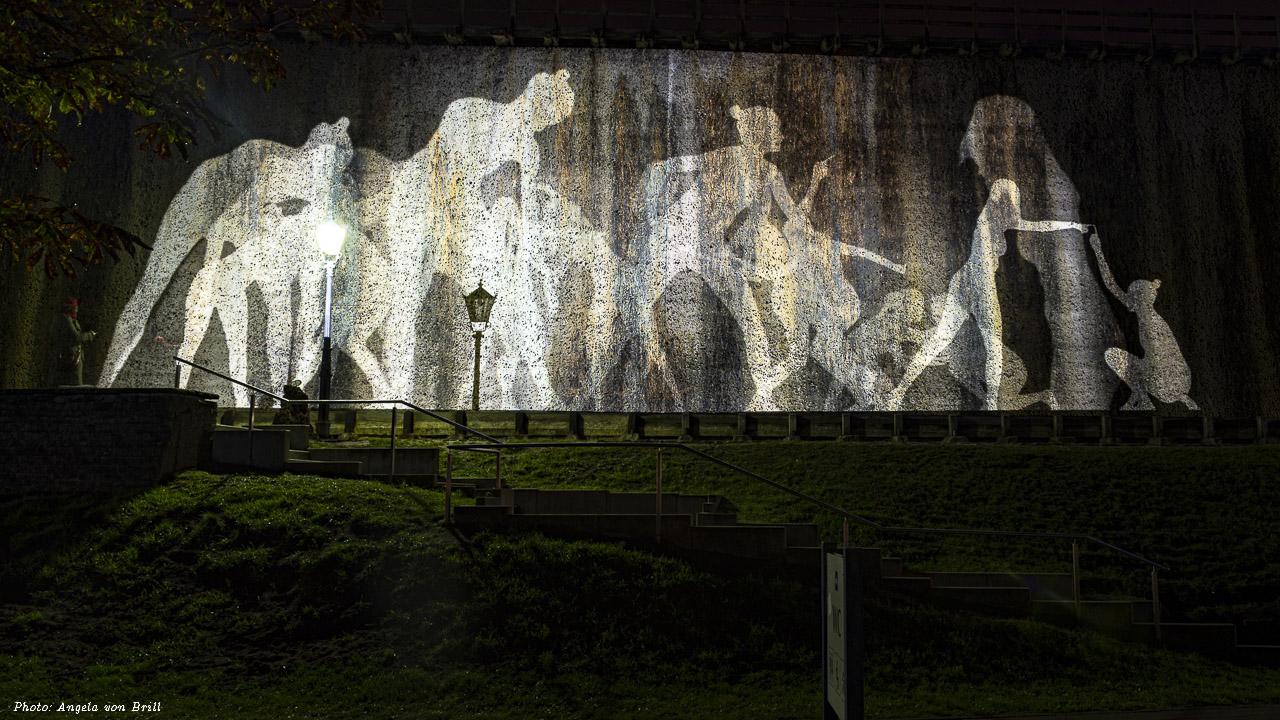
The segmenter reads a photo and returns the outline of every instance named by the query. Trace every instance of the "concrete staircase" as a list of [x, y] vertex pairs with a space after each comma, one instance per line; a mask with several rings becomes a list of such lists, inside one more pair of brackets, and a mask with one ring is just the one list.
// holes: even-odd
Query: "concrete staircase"
[[[267, 472], [292, 472], [334, 477], [388, 478], [391, 473], [392, 456], [390, 448], [371, 447], [345, 443], [312, 443], [307, 425], [267, 425], [250, 430], [240, 427], [217, 425], [211, 437], [211, 461], [215, 467], [252, 469]], [[433, 485], [438, 480], [439, 450], [435, 448], [398, 448], [395, 452], [395, 481], [412, 484]]]
[[[534, 531], [553, 536], [618, 541], [711, 562], [718, 567], [771, 565], [813, 578], [819, 573], [820, 545], [815, 524], [747, 524], [737, 522], [736, 507], [723, 496], [663, 493], [661, 517], [657, 513], [656, 493], [617, 493], [589, 490], [506, 489], [477, 492], [476, 504], [454, 507], [454, 525], [464, 533], [483, 531]], [[889, 601], [920, 602], [997, 617], [1033, 619], [1066, 627], [1081, 627], [1127, 641], [1152, 643], [1229, 658], [1280, 665], [1280, 643], [1272, 626], [1241, 636], [1235, 624], [1161, 621], [1158, 639], [1149, 599], [1082, 599], [1077, 617], [1070, 573], [931, 572], [911, 570], [898, 558], [884, 556], [879, 548], [854, 548], [866, 589]]]

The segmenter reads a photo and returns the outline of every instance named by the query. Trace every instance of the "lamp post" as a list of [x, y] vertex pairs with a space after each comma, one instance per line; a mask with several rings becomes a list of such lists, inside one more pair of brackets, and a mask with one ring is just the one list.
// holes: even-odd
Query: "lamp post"
[[[323, 338], [318, 395], [319, 400], [328, 400], [331, 396], [332, 358], [331, 337], [331, 322], [333, 271], [340, 255], [347, 231], [346, 227], [332, 221], [326, 221], [316, 228], [316, 242], [321, 252], [326, 258], [326, 277], [323, 325]], [[319, 406], [316, 428], [317, 436], [326, 437], [330, 436], [329, 407], [326, 403]]]
[[474, 341], [474, 362], [472, 404], [472, 410], [479, 410], [480, 351], [482, 335], [488, 324], [490, 313], [496, 297], [485, 290], [481, 281], [476, 290], [468, 294], [464, 298], [473, 331]]

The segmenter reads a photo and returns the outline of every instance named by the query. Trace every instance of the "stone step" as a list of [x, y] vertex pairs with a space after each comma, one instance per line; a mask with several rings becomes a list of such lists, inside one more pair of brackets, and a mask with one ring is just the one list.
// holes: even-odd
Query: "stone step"
[[493, 505], [458, 506], [454, 509], [456, 525], [465, 530], [499, 530], [534, 531], [563, 536], [612, 539], [648, 543], [655, 542], [659, 523], [661, 523], [662, 545], [694, 552], [746, 559], [786, 563], [789, 559], [787, 540], [788, 529], [781, 525], [759, 525], [695, 526], [688, 515], [665, 515], [660, 518], [653, 514], [578, 514], [522, 513], [505, 504]]
[[887, 577], [900, 577], [906, 575], [904, 562], [902, 558], [892, 557], [882, 557], [880, 563], [880, 571], [882, 576]]
[[[614, 492], [595, 490], [544, 490], [532, 488], [514, 488], [506, 487], [501, 490], [503, 502], [513, 507], [517, 514], [578, 514], [631, 515], [656, 513], [657, 499], [655, 493]], [[708, 502], [716, 502], [717, 496], [662, 493], [662, 510], [664, 515], [679, 515], [689, 518], [696, 516]], [[720, 511], [726, 507], [721, 503]]]
[[[1079, 624], [1089, 628], [1106, 631], [1113, 630], [1122, 635], [1128, 635], [1133, 622], [1151, 622], [1151, 603], [1146, 601], [1124, 600], [1087, 600], [1080, 603], [1080, 615]], [[1030, 606], [1031, 618], [1067, 627], [1077, 626], [1074, 603], [1070, 600], [1033, 600]]]
[[881, 585], [886, 592], [904, 594], [922, 598], [928, 597], [932, 588], [930, 578], [918, 576], [883, 576], [881, 580]]
[[[362, 464], [364, 474], [372, 476], [387, 476], [391, 468], [391, 454], [389, 448], [355, 447], [326, 447], [322, 445], [314, 445], [309, 449], [310, 459], [328, 461], [356, 461]], [[395, 455], [396, 476], [429, 476], [438, 474], [439, 449], [435, 448], [398, 448]]]
[[1070, 573], [1008, 573], [986, 572], [944, 572], [924, 571], [920, 573], [930, 578], [935, 588], [944, 587], [1023, 587], [1028, 589], [1032, 600], [1072, 600], [1072, 581]]
[[453, 507], [455, 525], [461, 529], [468, 531], [489, 530], [498, 531], [507, 529], [510, 524], [510, 508], [505, 506], [481, 505], [477, 504], [473, 506], [463, 505]]
[[786, 544], [790, 547], [816, 547], [820, 545], [816, 525], [807, 523], [737, 523], [735, 527], [780, 527], [785, 530]]
[[700, 526], [719, 525], [733, 525], [737, 524], [737, 517], [736, 513], [699, 512], [696, 517], [695, 523]]
[[1268, 665], [1275, 667], [1280, 665], [1280, 645], [1268, 645], [1246, 644], [1237, 646], [1232, 658], [1239, 661]]
[[[1160, 625], [1162, 644], [1170, 648], [1193, 651], [1222, 656], [1232, 655], [1236, 650], [1236, 626], [1230, 623], [1162, 623]], [[1150, 623], [1134, 623], [1135, 639], [1150, 642], [1155, 642], [1155, 626]]]
[[[455, 487], [462, 485], [468, 485], [476, 489], [497, 489], [497, 482], [496, 478], [490, 477], [466, 477], [454, 476], [452, 482]], [[439, 486], [445, 486], [442, 479]]]
[[929, 594], [930, 598], [943, 605], [1003, 617], [1027, 617], [1030, 602], [1030, 590], [1024, 586], [1001, 587], [989, 586], [968, 587], [958, 586], [939, 587], [935, 585]]
[[357, 461], [300, 459], [301, 460], [287, 460], [284, 464], [284, 469], [288, 472], [336, 477], [358, 477], [362, 475], [363, 467], [361, 462]]
[[210, 459], [214, 466], [245, 467], [270, 472], [279, 472], [284, 470], [290, 448], [290, 438], [287, 430], [250, 430], [237, 428], [220, 428], [211, 433]]
[[1280, 621], [1274, 620], [1245, 619], [1239, 630], [1239, 638], [1242, 643], [1260, 646], [1275, 646], [1280, 645]]

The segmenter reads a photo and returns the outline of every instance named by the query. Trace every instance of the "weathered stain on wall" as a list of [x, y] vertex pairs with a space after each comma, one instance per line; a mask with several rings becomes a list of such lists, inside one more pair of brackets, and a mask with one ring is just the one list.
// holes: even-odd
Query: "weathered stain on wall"
[[[105, 385], [171, 384], [175, 352], [277, 389], [294, 376], [313, 385], [318, 353], [323, 259], [309, 239], [317, 223], [335, 217], [351, 227], [336, 273], [334, 329], [338, 396], [404, 396], [435, 407], [465, 406], [470, 398], [471, 338], [460, 296], [481, 282], [498, 297], [483, 348], [484, 407], [654, 410], [1203, 407], [1222, 414], [1275, 409], [1276, 284], [1265, 281], [1280, 264], [1276, 227], [1280, 132], [1269, 118], [1280, 97], [1265, 70], [953, 59], [909, 60], [664, 51], [437, 48], [364, 48], [321, 59], [299, 48], [291, 79], [261, 108], [231, 84], [220, 97], [245, 144], [222, 143], [200, 167], [168, 172], [167, 211], [150, 209], [163, 186], [112, 198], [157, 244], [145, 268], [122, 268], [98, 284], [100, 329], [113, 336], [88, 355]], [[196, 375], [190, 386], [233, 393]]]

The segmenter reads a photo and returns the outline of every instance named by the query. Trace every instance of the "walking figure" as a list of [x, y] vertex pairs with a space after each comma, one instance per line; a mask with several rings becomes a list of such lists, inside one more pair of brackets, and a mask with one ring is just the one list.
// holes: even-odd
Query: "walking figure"
[[1088, 226], [1080, 223], [1054, 220], [1032, 221], [1021, 218], [1019, 190], [1016, 184], [1009, 179], [997, 179], [991, 185], [989, 199], [978, 218], [969, 259], [951, 278], [938, 323], [909, 364], [903, 377], [888, 399], [888, 410], [900, 409], [905, 394], [915, 380], [952, 342], [965, 322], [972, 316], [980, 333], [985, 351], [985, 410], [999, 410], [1000, 386], [1004, 371], [1003, 327], [996, 280], [1000, 257], [1006, 252], [1005, 233], [1010, 230], [1029, 232], [1049, 232], [1073, 228], [1083, 233]]

